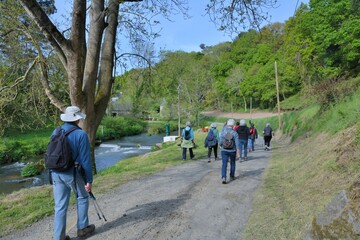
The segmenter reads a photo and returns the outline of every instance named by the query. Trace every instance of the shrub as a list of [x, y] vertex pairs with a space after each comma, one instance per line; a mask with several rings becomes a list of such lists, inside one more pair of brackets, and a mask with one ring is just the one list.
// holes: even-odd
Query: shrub
[[21, 172], [21, 176], [24, 177], [30, 177], [38, 175], [44, 170], [44, 167], [41, 161], [40, 161], [37, 163], [31, 162], [26, 165], [25, 166], [22, 170]]
[[101, 125], [100, 125], [96, 134], [96, 138], [98, 139], [105, 140], [117, 139], [124, 136], [135, 135], [142, 133], [145, 129], [146, 123], [138, 119], [131, 117], [106, 117], [102, 120]]

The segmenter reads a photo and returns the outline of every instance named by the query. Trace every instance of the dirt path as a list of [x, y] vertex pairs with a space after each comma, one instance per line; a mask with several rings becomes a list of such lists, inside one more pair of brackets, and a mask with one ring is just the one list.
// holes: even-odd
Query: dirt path
[[238, 113], [236, 112], [232, 113], [228, 113], [216, 111], [208, 111], [206, 112], [202, 112], [203, 115], [208, 116], [220, 116], [228, 118], [233, 118], [237, 120], [242, 119], [247, 119], [245, 120], [252, 119], [263, 118], [277, 116], [277, 113], [269, 112], [262, 112], [244, 113]]
[[[169, 168], [162, 172], [142, 179], [130, 182], [102, 196], [98, 196], [97, 200], [108, 221], [99, 220], [91, 202], [90, 209], [90, 222], [96, 225], [95, 234], [87, 239], [120, 239], [133, 240], [146, 239], [198, 239], [215, 240], [243, 239], [243, 231], [251, 211], [254, 194], [261, 182], [262, 175], [267, 166], [271, 152], [265, 152], [262, 148], [262, 140], [258, 139], [256, 151], [249, 154], [249, 161], [243, 162], [236, 162], [236, 179], [228, 184], [224, 185], [220, 181], [221, 161], [208, 163], [206, 159], [198, 159], [179, 166]], [[49, 216], [23, 231], [4, 238], [5, 239], [52, 239], [53, 225], [53, 218]], [[76, 212], [73, 207], [68, 213], [68, 233], [74, 240], [76, 235]], [[96, 188], [93, 192], [96, 196]]]

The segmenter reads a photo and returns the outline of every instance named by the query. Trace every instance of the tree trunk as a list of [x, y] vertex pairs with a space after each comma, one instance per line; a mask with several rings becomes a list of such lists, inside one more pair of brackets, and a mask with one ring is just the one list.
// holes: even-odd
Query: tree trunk
[[[57, 29], [50, 20], [39, 5], [36, 0], [20, 0], [21, 4], [43, 33], [58, 55], [66, 70], [69, 84], [71, 105], [76, 105], [87, 115], [86, 119], [80, 123], [80, 127], [87, 132], [91, 146], [92, 165], [94, 173], [96, 173], [96, 168], [94, 150], [95, 145], [96, 131], [106, 111], [111, 94], [111, 89], [113, 82], [112, 72], [114, 65], [116, 30], [118, 24], [119, 6], [120, 3], [114, 0], [110, 1], [107, 11], [104, 10], [104, 0], [95, 0], [91, 1], [89, 30], [86, 33], [86, 1], [78, 0], [73, 0], [73, 6], [71, 35], [70, 39], [66, 39]], [[54, 105], [63, 111], [66, 105], [59, 101], [52, 92], [47, 77], [46, 67], [42, 63], [42, 83], [46, 93], [49, 98]], [[38, 55], [42, 56], [41, 51]]]

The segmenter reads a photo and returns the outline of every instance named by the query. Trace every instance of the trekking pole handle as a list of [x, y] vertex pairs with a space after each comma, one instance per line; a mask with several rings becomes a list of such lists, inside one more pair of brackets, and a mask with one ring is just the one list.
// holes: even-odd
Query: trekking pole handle
[[95, 196], [93, 194], [91, 190], [89, 193], [90, 197], [94, 199], [95, 200], [96, 200]]

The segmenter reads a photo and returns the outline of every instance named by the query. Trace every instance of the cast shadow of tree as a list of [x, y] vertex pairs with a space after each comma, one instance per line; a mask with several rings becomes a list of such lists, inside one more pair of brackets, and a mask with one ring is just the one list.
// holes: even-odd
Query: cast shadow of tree
[[174, 199], [165, 200], [147, 203], [142, 205], [136, 205], [135, 207], [128, 209], [124, 215], [112, 221], [108, 222], [96, 229], [95, 235], [97, 234], [105, 232], [111, 228], [117, 228], [120, 226], [133, 222], [135, 223], [138, 222], [151, 220], [157, 218], [161, 218], [169, 216], [173, 213], [190, 198], [190, 194], [183, 194]]

